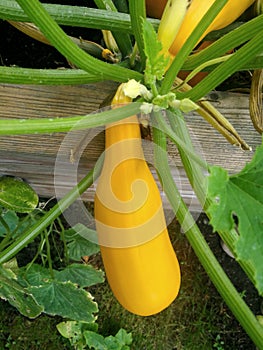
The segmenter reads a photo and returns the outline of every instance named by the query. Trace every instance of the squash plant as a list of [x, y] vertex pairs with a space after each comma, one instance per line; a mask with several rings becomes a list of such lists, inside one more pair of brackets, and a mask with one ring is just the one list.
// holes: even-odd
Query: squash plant
[[[111, 80], [128, 86], [127, 96], [135, 102], [86, 116], [73, 116], [69, 118], [17, 120], [0, 120], [0, 135], [60, 132], [81, 129], [87, 129], [120, 121], [140, 113], [150, 115], [155, 153], [155, 165], [163, 187], [186, 236], [203, 266], [214, 284], [237, 319], [258, 348], [263, 348], [263, 334], [262, 327], [233, 285], [216, 259], [196, 225], [195, 221], [181, 197], [170, 170], [166, 149], [167, 139], [171, 140], [178, 148], [186, 172], [194, 190], [213, 226], [227, 245], [234, 253], [236, 258], [261, 295], [263, 291], [262, 266], [263, 252], [261, 219], [262, 215], [262, 196], [263, 146], [258, 147], [251, 162], [240, 172], [230, 176], [225, 169], [208, 164], [196, 153], [184, 119], [184, 114], [193, 109], [207, 120], [233, 144], [249, 150], [249, 147], [226, 118], [202, 98], [238, 70], [259, 69], [263, 67], [262, 53], [263, 49], [262, 14], [224, 33], [210, 46], [198, 53], [192, 53], [196, 45], [207, 32], [221, 11], [233, 2], [237, 8], [236, 15], [228, 22], [231, 22], [254, 1], [243, 1], [242, 5], [232, 0], [213, 0], [189, 36], [179, 47], [175, 57], [169, 60], [168, 47], [165, 41], [167, 33], [167, 12], [170, 18], [169, 7], [178, 4], [181, 10], [174, 14], [175, 18], [174, 22], [182, 24], [187, 19], [188, 1], [178, 0], [168, 1], [164, 17], [160, 20], [147, 18], [145, 0], [114, 1], [108, 0], [95, 0], [98, 9], [81, 8], [73, 6], [42, 4], [37, 0], [20, 0], [14, 1], [0, 0], [0, 18], [8, 20], [34, 23], [50, 43], [74, 65], [77, 69], [51, 70], [27, 69], [15, 67], [0, 67], [0, 81], [7, 83], [40, 84], [84, 84], [106, 80]], [[0, 252], [0, 264], [7, 264], [23, 248], [37, 236], [92, 184], [95, 173], [91, 172], [47, 213]], [[63, 24], [111, 31], [119, 49], [122, 59], [112, 64], [103, 61], [84, 51], [65, 34], [59, 25]], [[200, 71], [206, 70], [210, 73], [193, 88], [177, 77], [180, 70], [189, 70], [194, 75]], [[113, 285], [119, 289], [112, 270], [109, 274], [109, 281], [113, 273]], [[117, 12], [123, 5], [129, 13]], [[238, 217], [238, 227], [235, 226], [233, 214]], [[234, 53], [225, 56], [226, 52], [234, 49]], [[142, 285], [146, 283], [145, 276], [140, 280]], [[209, 177], [204, 176], [204, 170], [209, 171]], [[180, 27], [173, 32], [174, 38]], [[158, 33], [159, 24], [163, 34]], [[148, 0], [147, 5], [155, 3]], [[99, 215], [102, 209], [98, 208]]]

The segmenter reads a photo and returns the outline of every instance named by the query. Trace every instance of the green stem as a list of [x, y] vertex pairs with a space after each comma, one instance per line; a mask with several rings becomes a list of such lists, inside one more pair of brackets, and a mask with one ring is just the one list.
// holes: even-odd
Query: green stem
[[131, 19], [131, 23], [133, 31], [135, 38], [136, 44], [138, 48], [140, 56], [141, 65], [141, 69], [144, 70], [145, 69], [146, 57], [144, 50], [144, 43], [142, 31], [142, 19], [146, 19], [146, 14], [145, 1], [143, 0], [129, 0], [129, 7]]
[[2, 252], [0, 254], [0, 264], [6, 262], [16, 255], [20, 251], [25, 247], [39, 235], [44, 230], [67, 208], [89, 187], [92, 185], [94, 178], [94, 172], [93, 170], [88, 173], [88, 175], [81, 180], [80, 183], [67, 193], [57, 204], [53, 206], [51, 210], [42, 217], [31, 227], [24, 233], [13, 243]]
[[[211, 218], [207, 210], [212, 203], [211, 199], [207, 196], [207, 179], [204, 174], [202, 168], [193, 160], [189, 157], [187, 153], [179, 146], [179, 151], [183, 166], [188, 178], [191, 185], [199, 201], [210, 220]], [[176, 110], [172, 113], [168, 113], [168, 119], [170, 123], [172, 129], [176, 134], [187, 146], [194, 154], [195, 151], [189, 132], [188, 128], [185, 122], [183, 115], [180, 110]], [[222, 239], [232, 252], [234, 252], [234, 248], [238, 238], [239, 237], [235, 229], [228, 231], [219, 231], [218, 233]], [[238, 261], [240, 265], [255, 286], [255, 271], [253, 265], [248, 261]]]
[[61, 219], [58, 216], [57, 220], [59, 225], [60, 231], [59, 230], [60, 237], [63, 243], [63, 248], [65, 249], [63, 249], [66, 266], [67, 265], [69, 264], [69, 256], [68, 249], [65, 237], [65, 229], [63, 224], [62, 223]]
[[139, 73], [123, 67], [103, 62], [93, 57], [82, 50], [75, 44], [72, 41], [64, 32], [52, 18], [38, 0], [16, 0], [19, 4], [28, 15], [30, 17], [31, 21], [35, 23], [53, 46], [72, 63], [81, 69], [99, 76], [105, 80], [107, 79], [120, 82], [124, 82], [130, 79], [141, 80], [143, 76]]
[[54, 273], [52, 265], [52, 261], [50, 245], [49, 238], [50, 230], [45, 229], [44, 232], [46, 248], [47, 254], [47, 258], [49, 270], [51, 277], [54, 278]]
[[[129, 14], [116, 12], [112, 13], [97, 9], [87, 7], [52, 4], [43, 4], [43, 6], [51, 16], [58, 24], [62, 25], [82, 27], [96, 29], [103, 29], [112, 31], [116, 30], [127, 33], [132, 34], [132, 29]], [[30, 18], [16, 2], [11, 0], [0, 0], [0, 19], [26, 22], [30, 22]], [[160, 20], [148, 18], [153, 25], [156, 30], [157, 30]]]
[[230, 50], [241, 45], [246, 42], [252, 38], [262, 29], [263, 21], [263, 14], [245, 23], [236, 29], [232, 31], [221, 37], [212, 44], [207, 47], [199, 52], [188, 57], [184, 63], [182, 69], [187, 70], [192, 70], [199, 66], [207, 61], [214, 59], [223, 55]]
[[[166, 134], [179, 148], [184, 150], [184, 151], [191, 160], [193, 160], [200, 166], [204, 169], [208, 169], [209, 165], [199, 156], [185, 143], [180, 139], [166, 122], [163, 117], [162, 115], [156, 114], [154, 122], [157, 122], [156, 126]], [[175, 117], [174, 114], [173, 117]]]
[[179, 99], [184, 98], [190, 98], [194, 101], [197, 101], [208, 93], [224, 81], [230, 76], [237, 71], [241, 69], [241, 67], [252, 59], [257, 55], [261, 53], [263, 49], [263, 31], [261, 30], [257, 35], [232, 55], [229, 59], [222, 63], [218, 66], [200, 82], [190, 90], [184, 93], [180, 92], [179, 91], [177, 95]]
[[154, 128], [153, 131], [155, 146], [155, 156], [158, 174], [159, 174], [167, 196], [176, 214], [178, 220], [185, 232], [186, 236], [197, 256], [207, 273], [209, 277], [236, 318], [252, 340], [259, 349], [263, 349], [263, 329], [250, 309], [244, 301], [229, 279], [213, 254], [182, 199], [171, 174], [168, 162], [166, 148], [166, 136], [159, 130]]
[[12, 235], [12, 232], [9, 227], [7, 223], [2, 216], [0, 212], [0, 224], [4, 227], [6, 231], [6, 235], [4, 237], [1, 241], [0, 246], [0, 251], [4, 249], [8, 244], [10, 239], [11, 239]]
[[49, 85], [74, 85], [94, 83], [98, 82], [103, 80], [103, 77], [95, 74], [88, 73], [82, 70], [76, 69], [65, 69], [61, 70], [57, 69], [35, 69], [14, 67], [10, 67], [0, 66], [0, 83], [19, 84], [26, 84]]
[[63, 132], [74, 130], [82, 130], [87, 128], [91, 128], [104, 125], [130, 116], [140, 112], [140, 103], [132, 103], [113, 110], [109, 110], [88, 115], [88, 116], [63, 117], [59, 118], [49, 118], [27, 119], [0, 119], [0, 135], [32, 134], [42, 133]]
[[[118, 30], [116, 31], [112, 31], [112, 33], [121, 52], [123, 57], [125, 57], [131, 53], [132, 49], [132, 45], [130, 37], [128, 33], [127, 32], [123, 33]], [[106, 0], [94, 0], [94, 1], [99, 9], [102, 9], [110, 11], [110, 13], [114, 12], [114, 13], [118, 12], [118, 11], [113, 2], [110, 0], [104, 1]]]
[[183, 64], [188, 56], [192, 51], [196, 45], [199, 39], [205, 31], [209, 26], [213, 20], [224, 6], [228, 0], [216, 0], [205, 14], [199, 23], [195, 28], [192, 33], [174, 59], [163, 80], [161, 87], [160, 94], [167, 94], [171, 89], [175, 79], [183, 65]]

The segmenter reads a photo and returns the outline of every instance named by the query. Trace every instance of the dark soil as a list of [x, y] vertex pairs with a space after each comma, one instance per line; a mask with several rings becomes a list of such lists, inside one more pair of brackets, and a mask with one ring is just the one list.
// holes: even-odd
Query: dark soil
[[[68, 61], [53, 48], [29, 38], [12, 27], [8, 22], [0, 21], [0, 31], [2, 34], [0, 38], [0, 64], [6, 66], [10, 66], [14, 65], [22, 67], [35, 68], [54, 68], [69, 67]], [[243, 294], [245, 299], [252, 311], [256, 314], [262, 314], [261, 305], [262, 301], [257, 292], [237, 263], [224, 252], [221, 247], [219, 238], [211, 229], [205, 216], [201, 215], [197, 222], [201, 229], [211, 248], [222, 265], [239, 292]], [[232, 327], [236, 330], [235, 335], [239, 334], [238, 340], [233, 338], [233, 332], [229, 331], [229, 337], [225, 336], [224, 342], [228, 349], [231, 349], [231, 344], [235, 344], [232, 350], [249, 350], [256, 349], [230, 312], [229, 314], [232, 319]], [[71, 28], [65, 28], [68, 34], [76, 36], [80, 36], [86, 39], [91, 39], [101, 44], [101, 35], [98, 31], [82, 29], [78, 30]], [[63, 0], [63, 4], [71, 4], [87, 6], [90, 5], [88, 0], [78, 1], [67, 1]], [[9, 310], [9, 306], [2, 304], [3, 310], [7, 307], [9, 311], [13, 316], [13, 322], [7, 325], [7, 327], [14, 327], [16, 320], [17, 312]], [[248, 78], [245, 73], [242, 82], [245, 87], [249, 87]], [[32, 339], [32, 345], [31, 349], [38, 347], [37, 340]], [[235, 76], [234, 86], [236, 87], [237, 78]], [[30, 322], [40, 322], [39, 326], [41, 327], [41, 321], [27, 321]], [[49, 343], [46, 348], [53, 349]], [[229, 81], [225, 86], [230, 89]], [[4, 336], [1, 332], [0, 336]], [[14, 341], [10, 338], [10, 342]]]

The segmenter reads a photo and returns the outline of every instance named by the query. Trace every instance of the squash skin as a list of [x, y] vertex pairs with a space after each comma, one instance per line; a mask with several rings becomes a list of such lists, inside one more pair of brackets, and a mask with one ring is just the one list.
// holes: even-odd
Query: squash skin
[[[194, 29], [211, 6], [215, 0], [193, 0], [187, 12], [183, 22], [177, 35], [174, 41], [169, 50], [172, 55], [175, 56], [183, 45]], [[214, 30], [218, 30], [225, 27], [234, 21], [250, 6], [256, 1], [254, 0], [229, 0], [228, 2], [203, 34], [200, 38], [199, 42], [209, 33]], [[167, 0], [146, 0], [147, 14], [160, 19]]]
[[[161, 199], [158, 188], [144, 158], [142, 149], [139, 124], [136, 115], [116, 123], [111, 124], [106, 127], [106, 150], [103, 168], [98, 183], [95, 198], [95, 216], [100, 248], [107, 279], [115, 296], [122, 306], [132, 313], [143, 316], [147, 316], [158, 313], [170, 305], [177, 296], [180, 285], [180, 269], [178, 261], [170, 240], [166, 226]], [[111, 104], [128, 102], [128, 98], [123, 95], [121, 84]]]

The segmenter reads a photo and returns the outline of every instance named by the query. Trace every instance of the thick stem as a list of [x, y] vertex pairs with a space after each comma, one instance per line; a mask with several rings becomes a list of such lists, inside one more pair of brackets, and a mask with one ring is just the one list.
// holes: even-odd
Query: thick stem
[[222, 297], [232, 312], [254, 343], [259, 349], [263, 349], [263, 328], [235, 288], [229, 279], [213, 254], [181, 197], [171, 174], [168, 162], [166, 148], [166, 138], [163, 132], [154, 128], [153, 132], [155, 144], [155, 156], [157, 169], [159, 174], [167, 196], [176, 213], [177, 218], [185, 232], [187, 238], [208, 275]]

